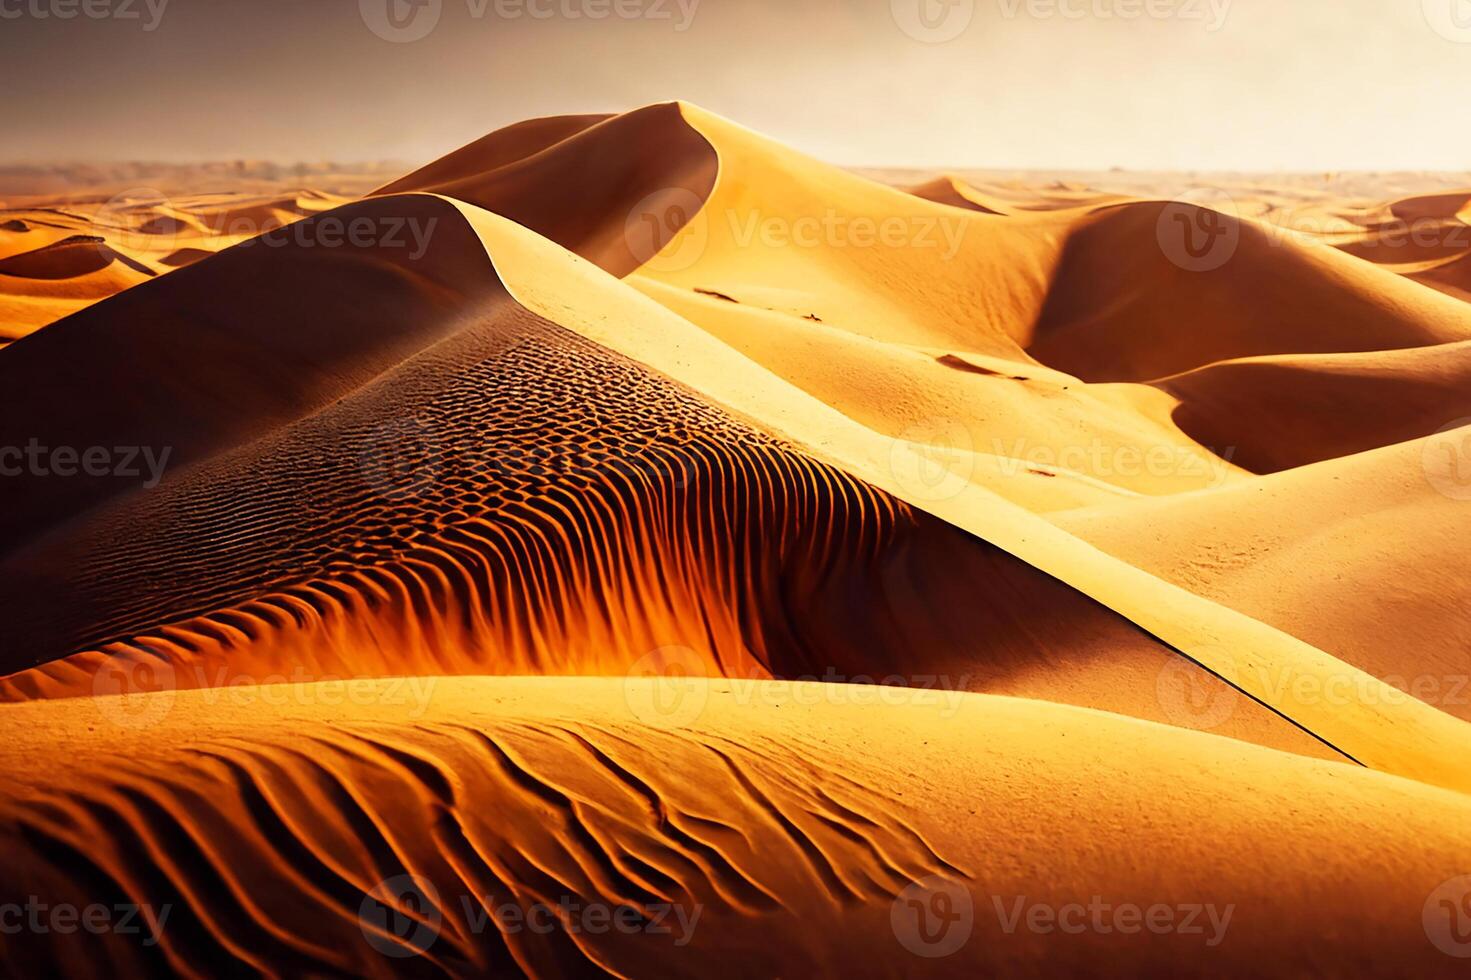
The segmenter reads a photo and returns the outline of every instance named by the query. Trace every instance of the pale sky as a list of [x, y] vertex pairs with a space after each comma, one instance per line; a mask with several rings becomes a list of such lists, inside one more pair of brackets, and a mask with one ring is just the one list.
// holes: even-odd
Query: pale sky
[[[1226, 170], [1471, 169], [1471, 0], [234, 0], [0, 0], [0, 162], [116, 160], [427, 160], [507, 123], [539, 114], [620, 110], [675, 98], [687, 99], [833, 162], [854, 165], [997, 168]], [[390, 42], [395, 25], [418, 40]]]

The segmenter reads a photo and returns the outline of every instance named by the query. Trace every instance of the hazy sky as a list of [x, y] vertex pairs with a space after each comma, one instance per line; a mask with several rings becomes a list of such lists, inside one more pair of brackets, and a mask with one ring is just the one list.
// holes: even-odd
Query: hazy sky
[[145, 159], [427, 160], [503, 124], [534, 115], [622, 109], [675, 98], [687, 99], [832, 161], [848, 164], [985, 167], [1215, 169], [1471, 169], [1471, 0], [231, 0], [0, 0], [0, 161]]

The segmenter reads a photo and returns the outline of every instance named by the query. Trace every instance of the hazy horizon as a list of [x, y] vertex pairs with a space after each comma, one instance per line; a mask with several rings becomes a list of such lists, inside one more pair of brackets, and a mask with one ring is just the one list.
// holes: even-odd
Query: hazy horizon
[[8, 66], [6, 165], [132, 161], [423, 162], [520, 118], [575, 112], [613, 112], [676, 98], [691, 101], [821, 158], [854, 167], [1243, 172], [1471, 170], [1471, 131], [1457, 124], [1471, 70], [1471, 20], [1467, 0], [867, 0], [325, 0], [311, 5], [278, 0], [233, 5], [195, 0], [84, 0], [46, 0], [0, 0], [0, 23]]

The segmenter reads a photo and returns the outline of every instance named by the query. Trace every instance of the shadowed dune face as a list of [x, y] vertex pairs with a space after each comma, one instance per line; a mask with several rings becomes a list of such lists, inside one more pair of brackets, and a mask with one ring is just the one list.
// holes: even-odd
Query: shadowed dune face
[[[714, 676], [860, 678], [1038, 696], [1176, 722], [1155, 692], [1156, 679], [1172, 662], [1207, 686], [1224, 686], [1115, 615], [1032, 567], [758, 431], [648, 372], [503, 299], [342, 401], [172, 477], [159, 487], [67, 524], [0, 561], [0, 590], [12, 605], [3, 649], [10, 670], [40, 665], [0, 682], [9, 699], [86, 695], [102, 690], [220, 686], [269, 677], [623, 673], [648, 660]], [[1311, 738], [1246, 700], [1225, 731], [1297, 751], [1332, 755]]]
[[[162, 277], [66, 319], [7, 348], [0, 364], [0, 445], [93, 448], [130, 453], [132, 473], [7, 480], [5, 506], [0, 509], [0, 549], [14, 544], [109, 498], [135, 490], [167, 469], [178, 469], [252, 439], [349, 394], [404, 357], [447, 333], [465, 312], [501, 294], [478, 241], [451, 206], [427, 197], [400, 197], [346, 206], [327, 218], [308, 219], [291, 234], [256, 239], [178, 274]], [[346, 228], [368, 229], [361, 246], [342, 240]], [[98, 411], [98, 392], [106, 392], [105, 411]]]
[[[627, 274], [654, 256], [697, 211], [713, 186], [718, 166], [715, 152], [703, 136], [685, 122], [680, 106], [672, 102], [613, 117], [579, 116], [537, 121], [493, 134], [374, 193], [393, 194], [418, 191], [445, 195], [506, 216], [619, 276]], [[630, 219], [638, 212], [659, 216], [642, 235], [630, 235]]]
[[[1391, 350], [1471, 339], [1471, 309], [1420, 289], [1400, 278], [1329, 249], [1311, 248], [1271, 235], [1255, 224], [1194, 206], [1138, 203], [1102, 209], [1071, 232], [1028, 351], [1040, 361], [1089, 381], [1147, 381], [1227, 359], [1264, 354]], [[1160, 246], [1161, 224], [1173, 221], [1198, 229], [1197, 246], [1233, 247], [1229, 258], [1217, 261], [1204, 251], [1202, 269], [1174, 259]]]

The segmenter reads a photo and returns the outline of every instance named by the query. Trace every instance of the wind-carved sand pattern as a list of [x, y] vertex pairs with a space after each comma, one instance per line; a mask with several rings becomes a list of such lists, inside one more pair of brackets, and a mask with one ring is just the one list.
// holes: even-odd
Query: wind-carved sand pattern
[[[307, 192], [23, 204], [0, 219], [0, 402], [0, 447], [96, 448], [158, 467], [60, 476], [30, 461], [0, 481], [0, 885], [34, 905], [130, 910], [140, 929], [0, 932], [0, 962], [79, 975], [820, 976], [1082, 975], [1107, 962], [1139, 975], [1456, 975], [1440, 896], [1471, 871], [1471, 740], [1465, 548], [1458, 547], [1471, 465], [1463, 441], [1471, 327], [1456, 237], [1471, 191], [1401, 194], [1385, 206], [1286, 187], [1228, 212], [1138, 192], [932, 178], [908, 193], [826, 166], [690, 105], [674, 102], [620, 115], [532, 120], [489, 135], [356, 201]], [[1090, 906], [1193, 909], [1214, 928], [1045, 930], [1029, 915]], [[1386, 244], [1404, 220], [1422, 220], [1442, 238], [1401, 252]], [[1230, 255], [1171, 234], [1225, 235]]]
[[[88, 966], [141, 972], [286, 970], [369, 973], [398, 954], [420, 957], [431, 972], [581, 975], [624, 972], [650, 954], [624, 935], [609, 940], [567, 930], [501, 933], [485, 919], [508, 902], [555, 906], [564, 898], [634, 910], [642, 935], [671, 907], [688, 916], [767, 918], [818, 905], [836, 910], [891, 899], [911, 881], [939, 873], [965, 879], [900, 818], [900, 801], [835, 773], [817, 781], [787, 746], [757, 751], [720, 739], [613, 724], [529, 724], [510, 720], [488, 724], [336, 725], [303, 738], [202, 738], [168, 760], [114, 760], [90, 789], [46, 788], [7, 807], [8, 837], [47, 859], [24, 870], [50, 886], [94, 889], [94, 899], [172, 910], [155, 945], [120, 942]], [[427, 904], [411, 914], [437, 937], [422, 951], [406, 936], [360, 924], [360, 903], [381, 882], [414, 881]], [[672, 780], [661, 759], [682, 758], [697, 781]], [[664, 955], [688, 941], [672, 918]], [[283, 925], [314, 922], [312, 935], [294, 935]], [[154, 868], [149, 852], [168, 851], [168, 864]], [[361, 941], [364, 927], [389, 958]], [[672, 974], [698, 976], [669, 958]], [[766, 963], [781, 970], [773, 950]]]

